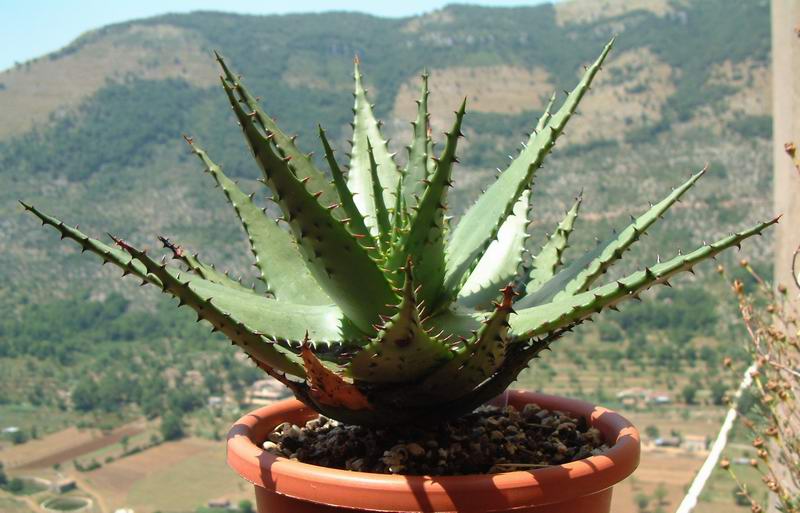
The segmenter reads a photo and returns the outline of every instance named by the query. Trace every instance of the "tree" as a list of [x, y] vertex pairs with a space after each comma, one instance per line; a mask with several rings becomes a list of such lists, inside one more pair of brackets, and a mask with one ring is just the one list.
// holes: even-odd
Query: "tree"
[[157, 384], [152, 385], [148, 382], [143, 388], [139, 402], [140, 407], [144, 415], [149, 419], [156, 418], [163, 409], [164, 399], [161, 390]]
[[720, 381], [714, 381], [711, 385], [711, 395], [712, 401], [714, 405], [721, 405], [725, 404], [725, 398], [728, 390], [728, 386], [724, 382]]
[[21, 492], [24, 488], [24, 482], [19, 478], [12, 478], [8, 483], [6, 487], [7, 490], [12, 493], [17, 493]]
[[173, 411], [179, 411], [183, 413], [188, 413], [204, 405], [204, 401], [197, 390], [185, 388], [177, 388], [169, 391], [167, 398], [168, 407]]
[[84, 376], [77, 384], [71, 395], [73, 405], [78, 411], [85, 412], [93, 410], [99, 402], [99, 392], [97, 384], [89, 377]]
[[124, 435], [120, 440], [120, 444], [124, 453], [126, 453], [127, 452], [130, 439], [128, 435]]
[[204, 374], [204, 384], [208, 390], [209, 394], [215, 395], [219, 395], [223, 393], [223, 382], [221, 378], [218, 373], [210, 370]]
[[648, 425], [645, 429], [645, 433], [649, 438], [654, 439], [659, 438], [660, 434], [660, 432], [657, 426], [653, 425]]
[[658, 506], [662, 506], [666, 504], [666, 499], [668, 495], [668, 492], [664, 483], [659, 483], [657, 487], [654, 492], [653, 496]]
[[20, 429], [12, 432], [10, 437], [13, 444], [18, 445], [26, 442], [27, 438], [26, 434]]
[[238, 508], [240, 512], [241, 513], [253, 513], [253, 507], [252, 503], [248, 500], [243, 500], [238, 503]]
[[608, 401], [609, 397], [605, 389], [604, 385], [601, 380], [597, 385], [595, 389], [595, 398], [598, 404], [604, 404]]
[[650, 503], [650, 497], [644, 493], [640, 492], [634, 498], [635, 501], [640, 512], [646, 511]]
[[696, 403], [696, 396], [697, 390], [695, 386], [691, 384], [688, 384], [683, 387], [681, 393], [685, 403], [689, 405], [692, 405]]
[[705, 362], [708, 367], [714, 367], [719, 364], [720, 358], [718, 353], [716, 349], [710, 346], [703, 346], [700, 350], [700, 358]]
[[109, 372], [104, 375], [97, 386], [97, 404], [103, 411], [110, 412], [118, 411], [126, 403], [127, 395], [133, 387], [125, 378]]
[[8, 479], [3, 465], [1, 461], [0, 464], [0, 487], [4, 486], [8, 483]]
[[599, 323], [598, 329], [600, 340], [604, 342], [619, 342], [623, 340], [623, 334], [620, 328], [614, 323], [608, 322]]
[[182, 419], [179, 415], [174, 412], [167, 412], [162, 418], [160, 428], [160, 430], [163, 440], [167, 441], [181, 439], [185, 434]]

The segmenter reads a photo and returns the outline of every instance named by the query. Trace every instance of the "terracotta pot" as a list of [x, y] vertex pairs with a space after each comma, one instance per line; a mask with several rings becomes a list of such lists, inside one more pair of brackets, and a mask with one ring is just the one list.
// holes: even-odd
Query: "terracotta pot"
[[606, 453], [567, 464], [528, 471], [518, 471], [499, 474], [437, 477], [388, 475], [347, 471], [301, 463], [272, 455], [261, 449], [261, 444], [274, 427], [285, 421], [301, 424], [316, 416], [315, 412], [296, 400], [288, 400], [258, 409], [242, 417], [230, 430], [227, 443], [227, 463], [243, 477], [254, 484], [258, 511], [262, 513], [328, 513], [361, 511], [424, 512], [609, 513], [613, 486], [631, 474], [638, 465], [640, 450], [639, 433], [631, 423], [617, 413], [582, 401], [523, 391], [509, 391], [508, 402], [518, 408], [530, 403], [584, 417], [613, 445]]

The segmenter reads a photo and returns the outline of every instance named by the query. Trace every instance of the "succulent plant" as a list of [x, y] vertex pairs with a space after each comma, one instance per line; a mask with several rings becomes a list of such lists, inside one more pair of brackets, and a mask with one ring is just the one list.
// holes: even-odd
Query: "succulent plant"
[[23, 202], [24, 207], [86, 250], [172, 295], [240, 347], [267, 373], [279, 380], [312, 409], [345, 422], [376, 425], [431, 420], [464, 414], [505, 390], [525, 367], [556, 339], [603, 310], [612, 308], [675, 275], [765, 229], [777, 218], [601, 286], [595, 282], [705, 173], [700, 171], [626, 226], [568, 265], [561, 262], [581, 204], [580, 196], [530, 264], [524, 256], [533, 178], [600, 69], [614, 41], [610, 42], [556, 111], [554, 95], [520, 152], [453, 227], [445, 211], [467, 100], [461, 103], [438, 158], [433, 156], [428, 109], [428, 76], [424, 73], [406, 166], [398, 167], [369, 104], [356, 58], [352, 148], [346, 175], [322, 129], [318, 130], [332, 179], [280, 129], [218, 54], [223, 88], [282, 216], [275, 221], [234, 183], [191, 138], [186, 140], [231, 203], [249, 238], [262, 287], [249, 288], [162, 237], [161, 241], [183, 265], [173, 266], [113, 236], [116, 246], [102, 243]]

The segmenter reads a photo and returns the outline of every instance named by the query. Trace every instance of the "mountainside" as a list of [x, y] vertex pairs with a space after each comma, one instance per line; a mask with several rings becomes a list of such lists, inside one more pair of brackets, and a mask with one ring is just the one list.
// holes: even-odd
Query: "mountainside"
[[[108, 231], [153, 248], [156, 234], [167, 235], [235, 273], [252, 279], [244, 237], [224, 199], [190, 157], [180, 134], [191, 134], [249, 190], [258, 191], [257, 172], [220, 90], [211, 51], [218, 48], [287, 131], [298, 133], [304, 149], [319, 152], [315, 123], [325, 126], [343, 156], [349, 135], [353, 58], [358, 54], [376, 112], [384, 120], [399, 162], [403, 160], [421, 71], [431, 71], [432, 126], [438, 140], [462, 97], [468, 97], [464, 150], [451, 206], [457, 216], [493, 177], [532, 126], [551, 92], [573, 87], [582, 68], [617, 33], [616, 47], [590, 94], [537, 179], [531, 247], [537, 247], [577, 193], [583, 189], [586, 198], [574, 246], [585, 247], [666, 193], [707, 162], [713, 171], [630, 258], [654, 261], [656, 253], [671, 254], [770, 215], [770, 161], [769, 6], [766, 0], [731, 3], [724, 0], [577, 0], [552, 6], [497, 8], [453, 5], [420, 17], [388, 20], [354, 13], [272, 16], [245, 16], [207, 12], [163, 16], [118, 24], [87, 33], [62, 50], [0, 73], [0, 303], [12, 324], [25, 317], [32, 304], [81, 298], [102, 299], [115, 290], [130, 300], [130, 313], [151, 308], [156, 300], [90, 260], [24, 215], [15, 200], [24, 199], [96, 236]], [[749, 244], [745, 252], [757, 261], [768, 252], [768, 237], [761, 245]], [[152, 337], [166, 336], [170, 325], [155, 323]], [[189, 314], [168, 314], [186, 320]]]

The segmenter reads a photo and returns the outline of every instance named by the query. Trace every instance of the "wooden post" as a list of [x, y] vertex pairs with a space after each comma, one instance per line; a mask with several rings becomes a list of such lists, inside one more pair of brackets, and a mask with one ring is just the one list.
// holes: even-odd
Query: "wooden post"
[[[790, 292], [789, 296], [795, 299], [795, 307], [800, 307], [800, 292], [795, 285], [792, 270], [793, 255], [800, 245], [800, 150], [794, 149], [800, 146], [800, 0], [771, 0], [773, 96], [773, 136], [774, 202], [775, 212], [783, 215], [782, 221], [776, 226], [774, 254], [774, 284], [784, 284]], [[785, 469], [777, 468], [778, 479], [793, 493], [798, 490], [791, 490], [791, 482]], [[778, 502], [774, 495], [770, 497], [769, 513], [778, 513]]]
[[800, 0], [772, 0], [772, 17], [773, 121], [774, 197], [775, 213], [784, 215], [782, 221], [777, 225], [775, 233], [774, 268], [774, 284], [783, 284], [795, 292], [792, 296], [797, 297], [800, 292], [794, 287], [791, 271], [793, 254], [800, 244], [800, 169], [797, 164], [800, 160], [800, 149], [792, 156], [787, 150], [787, 144], [793, 144], [800, 148], [800, 33]]

